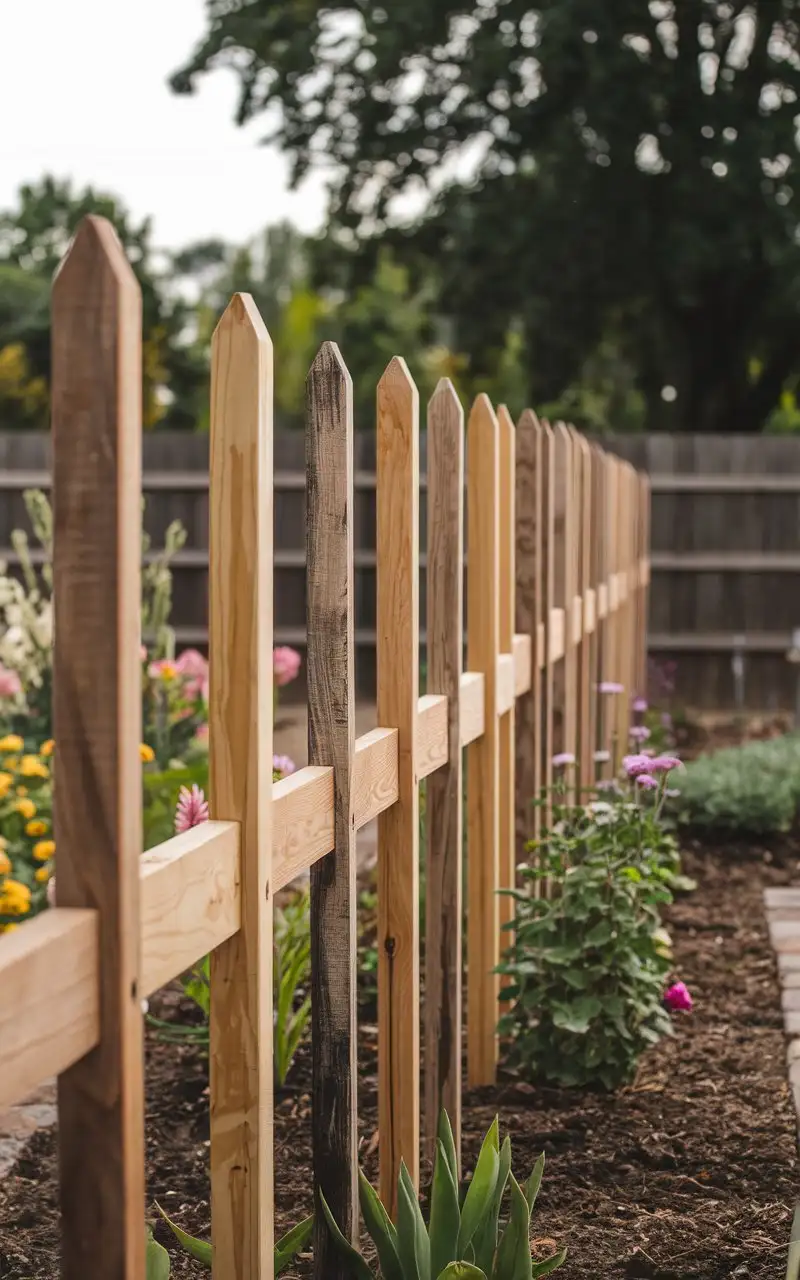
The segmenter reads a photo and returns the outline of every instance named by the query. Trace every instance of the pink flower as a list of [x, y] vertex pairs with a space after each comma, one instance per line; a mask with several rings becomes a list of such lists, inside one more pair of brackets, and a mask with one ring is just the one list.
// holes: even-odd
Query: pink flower
[[650, 770], [653, 772], [659, 772], [666, 773], [678, 768], [683, 768], [682, 762], [679, 758], [672, 756], [657, 756], [650, 760]]
[[197, 649], [187, 649], [181, 653], [174, 665], [176, 670], [184, 682], [184, 690], [188, 698], [193, 699], [203, 696], [204, 688], [207, 692], [208, 672], [208, 661]]
[[567, 752], [562, 752], [552, 757], [552, 767], [559, 768], [575, 764], [575, 757], [573, 753]]
[[209, 728], [208, 723], [201, 723], [197, 728], [195, 736], [196, 740], [207, 743], [209, 738]]
[[624, 692], [624, 687], [621, 683], [610, 681], [604, 681], [599, 684], [598, 687], [599, 692], [603, 694], [620, 694]]
[[661, 724], [664, 729], [670, 730], [673, 724], [672, 717], [669, 712], [663, 712], [661, 716]]
[[629, 736], [633, 741], [640, 742], [646, 741], [650, 736], [650, 731], [646, 726], [640, 725], [632, 725], [629, 731]]
[[637, 786], [648, 790], [657, 788], [659, 784], [656, 779], [646, 773], [636, 775], [635, 782]]
[[288, 646], [280, 646], [273, 649], [273, 661], [274, 681], [277, 686], [284, 686], [291, 682], [297, 677], [301, 663], [300, 653]]
[[20, 679], [17, 673], [8, 669], [0, 665], [0, 698], [9, 698], [17, 696], [22, 692], [22, 687]]
[[273, 771], [280, 773], [281, 777], [289, 776], [295, 772], [296, 768], [294, 761], [287, 755], [273, 755]]
[[642, 714], [648, 711], [648, 704], [647, 699], [638, 694], [632, 701], [632, 712]]
[[650, 773], [653, 763], [652, 758], [642, 753], [625, 755], [622, 762], [623, 768], [629, 778], [636, 778], [637, 776]]
[[175, 829], [178, 834], [185, 832], [209, 819], [209, 808], [203, 791], [197, 784], [193, 784], [191, 788], [181, 787], [175, 813]]
[[693, 1006], [693, 1001], [690, 993], [684, 982], [677, 982], [668, 988], [664, 996], [664, 1004], [670, 1012], [681, 1011], [691, 1012]]
[[177, 663], [168, 659], [160, 659], [150, 662], [148, 669], [148, 674], [151, 679], [158, 680], [169, 681], [174, 680], [177, 676]]

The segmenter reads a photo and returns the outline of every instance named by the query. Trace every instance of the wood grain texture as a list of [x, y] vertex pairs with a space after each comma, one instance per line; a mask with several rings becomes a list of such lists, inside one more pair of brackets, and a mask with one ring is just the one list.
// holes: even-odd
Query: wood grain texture
[[497, 1033], [499, 981], [494, 969], [500, 958], [499, 876], [499, 750], [496, 699], [497, 656], [499, 651], [500, 489], [500, 449], [498, 420], [486, 395], [477, 397], [469, 417], [467, 448], [468, 575], [467, 580], [467, 666], [484, 674], [485, 733], [468, 747], [467, 814], [468, 884], [468, 967], [467, 1068], [470, 1087], [494, 1083], [498, 1052]]
[[554, 671], [556, 659], [553, 653], [553, 612], [556, 607], [555, 602], [555, 453], [553, 430], [547, 422], [541, 422], [541, 574], [541, 620], [544, 628], [545, 658], [541, 689], [541, 786], [545, 791], [547, 798], [541, 812], [541, 821], [544, 827], [549, 827], [552, 817], [550, 797], [553, 780], [552, 760], [554, 752]]
[[145, 998], [183, 973], [237, 932], [240, 926], [241, 897], [239, 880], [240, 844], [239, 826], [234, 823], [206, 822], [166, 841], [145, 853], [140, 860], [141, 946], [141, 991]]
[[465, 747], [483, 735], [485, 722], [485, 711], [484, 676], [482, 672], [464, 672], [461, 677], [460, 690], [461, 746]]
[[443, 695], [427, 694], [419, 698], [417, 726], [417, 765], [418, 779], [422, 780], [448, 763], [449, 755], [449, 711], [448, 698]]
[[451, 382], [442, 378], [429, 404], [427, 415], [428, 464], [427, 687], [430, 694], [445, 696], [447, 763], [428, 778], [426, 797], [427, 851], [424, 1032], [425, 1044], [424, 1127], [426, 1155], [433, 1160], [440, 1109], [447, 1109], [460, 1161], [461, 1139], [462, 972], [462, 806], [461, 691], [463, 652], [464, 437], [464, 412]]
[[273, 1049], [271, 823], [272, 773], [272, 708], [273, 378], [272, 343], [250, 295], [236, 294], [223, 315], [212, 340], [210, 453], [210, 695], [209, 699], [210, 811], [214, 819], [241, 823], [241, 929], [211, 955], [210, 1061], [211, 1211], [214, 1274], [227, 1280], [267, 1280], [273, 1273]]
[[52, 409], [54, 493], [54, 604], [53, 714], [56, 751], [54, 807], [59, 906], [99, 911], [101, 1040], [96, 1048], [59, 1078], [59, 1168], [63, 1242], [62, 1273], [66, 1280], [139, 1280], [144, 1271], [144, 1113], [143, 1046], [139, 956], [139, 859], [142, 843], [140, 654], [141, 408], [141, 293], [110, 223], [91, 216], [82, 222], [54, 283], [52, 305]]
[[314, 359], [306, 384], [306, 458], [307, 492], [306, 529], [308, 661], [308, 757], [311, 766], [333, 766], [333, 851], [311, 867], [312, 1132], [315, 1197], [314, 1275], [321, 1280], [346, 1280], [350, 1270], [325, 1221], [319, 1196], [322, 1192], [340, 1228], [354, 1244], [358, 1239], [357, 1026], [356, 998], [357, 948], [356, 830], [352, 802], [352, 781], [355, 747], [353, 549], [353, 385], [337, 346], [327, 341]]
[[416, 746], [419, 676], [419, 415], [417, 390], [403, 360], [394, 358], [379, 381], [377, 399], [377, 710], [379, 724], [398, 729], [398, 801], [378, 818], [378, 946], [380, 1186], [382, 1200], [393, 1217], [396, 1210], [396, 1184], [402, 1158], [416, 1186], [419, 1180], [420, 1072], [419, 911], [419, 804]]
[[[565, 639], [563, 660], [555, 667], [553, 704], [554, 716], [554, 754], [576, 753], [577, 715], [577, 652], [572, 621], [575, 592], [575, 509], [573, 443], [570, 431], [563, 423], [557, 423], [554, 432], [555, 478], [555, 499], [554, 548], [555, 574], [554, 583], [555, 605], [565, 611]], [[575, 771], [567, 771], [566, 780], [568, 794], [572, 794]]]
[[41, 1082], [68, 1069], [97, 1045], [100, 1038], [99, 915], [97, 911], [59, 908], [44, 912], [21, 928], [4, 936], [0, 950], [0, 1110], [23, 1100]]
[[399, 799], [399, 734], [397, 729], [377, 728], [361, 736], [356, 742], [352, 788], [356, 827], [360, 828], [394, 804]]
[[533, 656], [533, 637], [529, 634], [515, 633], [512, 645], [514, 678], [514, 695], [517, 700], [531, 691], [535, 667]]
[[592, 587], [592, 491], [591, 446], [581, 433], [575, 432], [573, 439], [575, 450], [575, 464], [579, 483], [578, 487], [579, 501], [577, 516], [577, 526], [579, 546], [579, 574], [577, 590], [583, 604], [578, 673], [578, 783], [583, 792], [593, 784], [593, 706], [597, 696], [592, 679], [592, 658], [594, 646], [594, 625], [593, 612], [587, 605]]
[[648, 656], [649, 602], [650, 591], [649, 586], [650, 527], [651, 490], [649, 478], [644, 474], [639, 475], [640, 525], [640, 556], [642, 560], [640, 604], [639, 667], [638, 685], [641, 692], [646, 696], [648, 684]]
[[[517, 423], [515, 483], [516, 553], [515, 627], [517, 632], [530, 638], [533, 654], [537, 653], [538, 626], [543, 622], [542, 603], [542, 433], [536, 414], [526, 409]], [[531, 802], [539, 796], [542, 777], [542, 679], [540, 666], [536, 660], [533, 664], [530, 690], [518, 699], [516, 710], [516, 794], [515, 811], [517, 852], [521, 856], [529, 839], [538, 838], [542, 811]]]
[[[499, 771], [498, 790], [499, 822], [499, 889], [508, 890], [516, 887], [516, 870], [515, 705], [516, 701], [513, 647], [515, 624], [515, 593], [516, 589], [515, 542], [516, 527], [515, 506], [516, 485], [515, 472], [516, 443], [514, 423], [506, 406], [500, 405], [497, 412], [499, 435], [499, 583], [498, 596], [499, 618], [499, 647], [506, 674], [503, 680], [498, 669], [497, 691]], [[499, 899], [501, 955], [513, 940], [508, 928], [514, 916], [514, 901], [504, 892]]]
[[[608, 577], [609, 571], [607, 525], [607, 473], [605, 452], [597, 445], [593, 445], [593, 491], [594, 569], [597, 588], [597, 617], [594, 677], [595, 703], [595, 723], [594, 738], [595, 752], [601, 755], [610, 751], [610, 737], [607, 699], [600, 691], [600, 686], [604, 678], [607, 659], [609, 634], [608, 629]], [[600, 760], [595, 765], [594, 780], [607, 779], [611, 776], [611, 763]]]

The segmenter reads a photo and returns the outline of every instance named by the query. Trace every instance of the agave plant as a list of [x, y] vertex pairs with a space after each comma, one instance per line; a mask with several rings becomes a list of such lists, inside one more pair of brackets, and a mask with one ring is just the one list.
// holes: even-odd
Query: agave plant
[[[309, 1241], [313, 1230], [313, 1216], [309, 1216], [289, 1231], [274, 1246], [274, 1276], [278, 1277]], [[212, 1265], [212, 1248], [210, 1243], [190, 1236], [170, 1220], [161, 1207], [156, 1204], [158, 1211], [184, 1250], [209, 1270]], [[151, 1228], [147, 1226], [146, 1264], [146, 1280], [170, 1280], [170, 1258], [166, 1250], [154, 1239]]]
[[[540, 1156], [524, 1188], [519, 1185], [511, 1171], [511, 1142], [507, 1136], [500, 1145], [498, 1119], [494, 1120], [484, 1140], [474, 1173], [462, 1198], [459, 1192], [457, 1160], [451, 1125], [446, 1113], [441, 1113], [430, 1201], [429, 1227], [425, 1225], [417, 1194], [404, 1163], [401, 1167], [398, 1183], [397, 1226], [393, 1224], [379, 1197], [363, 1173], [359, 1173], [360, 1201], [363, 1218], [375, 1247], [383, 1280], [535, 1280], [556, 1270], [566, 1258], [565, 1249], [540, 1262], [532, 1258], [529, 1239], [531, 1214], [544, 1173], [544, 1155]], [[374, 1274], [362, 1256], [342, 1234], [323, 1196], [322, 1205], [331, 1233], [350, 1264], [355, 1280], [374, 1280]], [[510, 1184], [510, 1206], [504, 1227], [500, 1221], [504, 1194]]]

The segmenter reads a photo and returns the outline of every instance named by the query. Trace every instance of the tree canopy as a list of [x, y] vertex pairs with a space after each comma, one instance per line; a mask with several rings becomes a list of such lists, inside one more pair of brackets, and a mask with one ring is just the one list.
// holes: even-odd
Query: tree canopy
[[[207, 0], [208, 28], [203, 40], [172, 81], [177, 91], [191, 91], [200, 76], [221, 63], [232, 67], [240, 82], [238, 120], [277, 119], [272, 135], [289, 155], [295, 182], [317, 163], [332, 173], [331, 233], [359, 250], [346, 254], [353, 282], [373, 274], [379, 244], [408, 268], [411, 288], [435, 288], [435, 306], [474, 377], [495, 371], [514, 334], [519, 344], [526, 396], [538, 405], [573, 395], [612, 360], [627, 386], [621, 412], [635, 419], [639, 404], [648, 427], [702, 431], [755, 430], [765, 422], [800, 373], [800, 265], [796, 214], [800, 0], [523, 0], [410, 0], [393, 7], [380, 0]], [[408, 198], [417, 199], [418, 215], [408, 220]]]

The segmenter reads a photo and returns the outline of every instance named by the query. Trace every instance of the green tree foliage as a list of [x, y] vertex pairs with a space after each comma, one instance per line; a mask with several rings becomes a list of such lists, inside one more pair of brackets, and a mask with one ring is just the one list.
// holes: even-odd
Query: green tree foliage
[[[595, 0], [477, 0], [457, 8], [447, 0], [409, 0], [391, 7], [383, 0], [207, 0], [208, 26], [204, 39], [172, 82], [178, 91], [191, 91], [199, 76], [218, 65], [231, 66], [240, 81], [239, 122], [268, 113], [298, 181], [321, 156], [336, 172], [332, 212], [337, 223], [391, 243], [414, 277], [436, 281], [442, 311], [455, 319], [454, 349], [465, 352], [473, 375], [491, 374], [514, 333], [520, 335], [528, 394], [540, 403], [559, 399], [569, 387], [591, 386], [591, 362], [607, 360], [610, 333], [618, 367], [635, 372], [625, 410], [634, 422], [645, 405], [648, 426], [708, 431], [753, 430], [766, 421], [800, 368], [800, 262], [794, 213], [800, 0]], [[393, 199], [425, 192], [424, 213], [410, 235], [392, 228]], [[367, 251], [352, 258], [359, 272], [372, 276], [374, 260]], [[673, 402], [661, 396], [665, 385], [678, 392]]]

